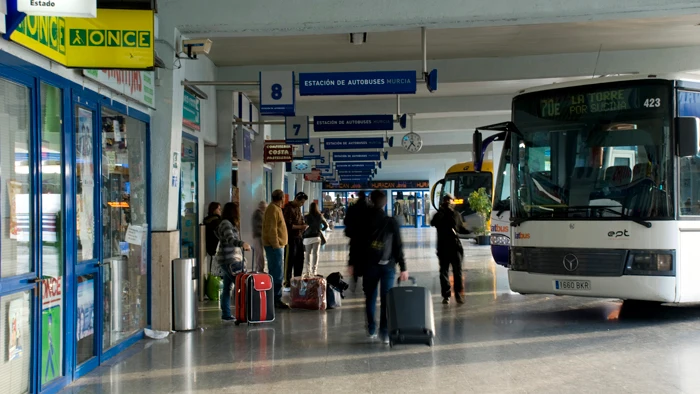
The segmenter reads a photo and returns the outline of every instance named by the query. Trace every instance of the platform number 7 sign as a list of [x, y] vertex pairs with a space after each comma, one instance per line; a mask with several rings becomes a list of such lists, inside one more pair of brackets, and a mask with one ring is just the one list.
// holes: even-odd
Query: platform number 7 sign
[[309, 144], [309, 123], [308, 116], [294, 116], [285, 118], [285, 139], [287, 144]]

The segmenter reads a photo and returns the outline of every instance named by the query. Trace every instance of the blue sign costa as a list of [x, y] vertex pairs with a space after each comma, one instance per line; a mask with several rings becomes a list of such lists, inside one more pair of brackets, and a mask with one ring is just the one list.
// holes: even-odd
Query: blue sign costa
[[350, 161], [377, 161], [381, 160], [380, 152], [333, 152], [333, 162]]
[[374, 162], [350, 162], [348, 163], [335, 163], [335, 167], [338, 171], [346, 169], [347, 170], [356, 170], [367, 169], [372, 170], [376, 167]]
[[384, 71], [362, 72], [316, 73], [299, 73], [299, 91], [301, 96], [346, 95], [404, 94], [416, 94], [417, 79], [415, 71]]
[[322, 132], [355, 131], [376, 131], [393, 130], [394, 126], [394, 122], [393, 115], [351, 115], [349, 116], [314, 116], [313, 122], [315, 132]]
[[384, 138], [380, 137], [375, 138], [324, 138], [324, 149], [327, 150], [356, 149], [381, 149], [384, 145]]

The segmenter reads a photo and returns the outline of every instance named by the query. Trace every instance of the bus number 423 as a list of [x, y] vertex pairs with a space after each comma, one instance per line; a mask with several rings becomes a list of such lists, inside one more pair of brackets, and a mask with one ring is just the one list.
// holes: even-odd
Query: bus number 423
[[647, 98], [644, 103], [644, 107], [649, 108], [653, 108], [660, 107], [661, 105], [661, 103], [660, 98]]

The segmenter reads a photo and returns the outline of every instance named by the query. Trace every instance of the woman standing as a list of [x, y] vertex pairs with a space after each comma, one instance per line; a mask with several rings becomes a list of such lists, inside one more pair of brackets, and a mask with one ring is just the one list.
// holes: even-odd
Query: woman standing
[[240, 215], [237, 204], [233, 203], [226, 203], [223, 210], [221, 221], [216, 231], [219, 242], [219, 247], [217, 255], [217, 260], [223, 274], [223, 292], [221, 301], [222, 315], [222, 320], [227, 321], [233, 321], [234, 319], [231, 314], [231, 291], [235, 280], [235, 276], [245, 271], [245, 262], [242, 250], [251, 251], [250, 245], [241, 240], [239, 231], [240, 221]]
[[314, 202], [310, 206], [310, 213], [305, 216], [305, 221], [308, 226], [303, 235], [303, 243], [305, 247], [305, 259], [306, 273], [310, 276], [314, 276], [317, 274], [317, 270], [319, 259], [320, 249], [323, 237], [323, 232], [328, 228], [328, 224], [321, 213], [318, 207], [318, 204]]

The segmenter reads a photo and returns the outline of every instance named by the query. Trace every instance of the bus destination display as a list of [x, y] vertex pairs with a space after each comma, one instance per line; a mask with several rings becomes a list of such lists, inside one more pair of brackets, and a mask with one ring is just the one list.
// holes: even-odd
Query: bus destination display
[[658, 109], [665, 106], [664, 97], [659, 89], [622, 88], [587, 92], [574, 92], [541, 99], [539, 105], [540, 112], [539, 116], [543, 118], [566, 118], [606, 112], [621, 111], [643, 109]]

